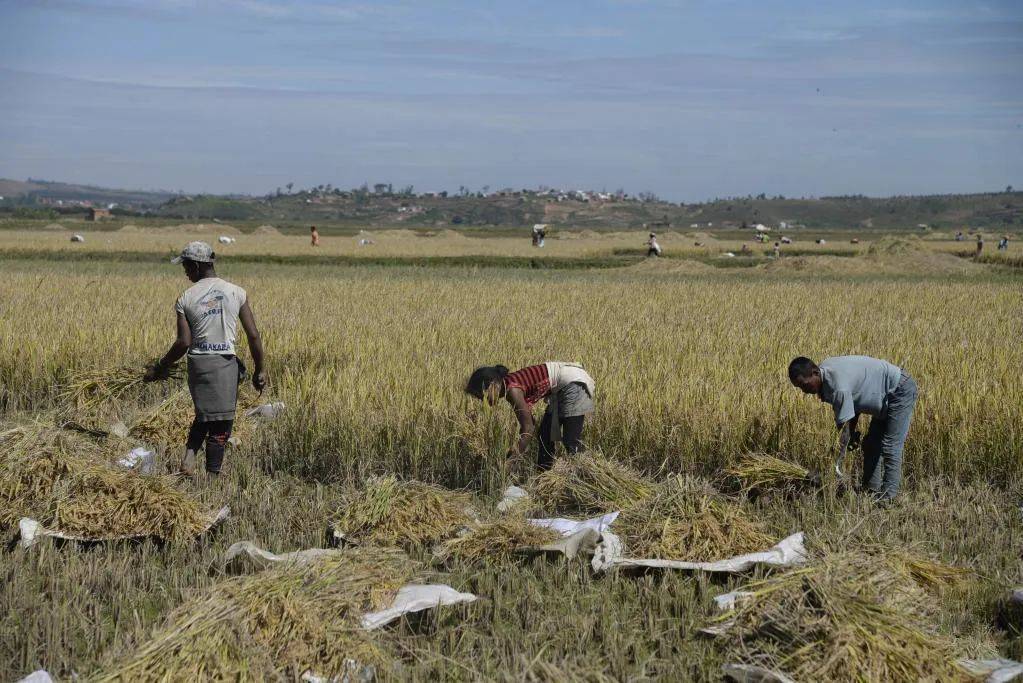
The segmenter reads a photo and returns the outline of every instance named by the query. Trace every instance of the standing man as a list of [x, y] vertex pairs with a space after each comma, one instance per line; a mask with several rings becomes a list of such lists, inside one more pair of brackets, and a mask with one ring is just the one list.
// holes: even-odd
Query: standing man
[[316, 247], [320, 246], [320, 236], [318, 231], [315, 226], [311, 226], [311, 246]]
[[181, 264], [188, 279], [194, 283], [176, 302], [177, 338], [164, 357], [146, 372], [144, 379], [151, 382], [168, 373], [170, 366], [187, 353], [188, 383], [195, 410], [195, 417], [188, 435], [181, 470], [187, 474], [193, 474], [197, 453], [205, 442], [206, 471], [213, 475], [219, 474], [223, 461], [225, 446], [230, 437], [236, 410], [238, 386], [244, 380], [245, 368], [235, 354], [237, 322], [241, 321], [254, 362], [253, 385], [259, 392], [266, 386], [261, 339], [245, 290], [218, 277], [214, 267], [215, 254], [208, 243], [196, 241], [188, 244], [172, 262]]
[[861, 413], [872, 415], [868, 432], [863, 444], [863, 487], [881, 501], [891, 501], [898, 493], [901, 482], [904, 443], [907, 437], [917, 396], [917, 383], [899, 367], [882, 360], [866, 356], [839, 356], [825, 359], [819, 366], [806, 357], [796, 357], [788, 367], [790, 382], [805, 393], [819, 396], [820, 400], [833, 406], [837, 428], [841, 430], [840, 448], [843, 455], [847, 447], [858, 447], [860, 439], [856, 424]]
[[982, 252], [984, 246], [984, 242], [982, 234], [978, 232], [976, 240], [976, 256], [980, 256]]
[[656, 234], [650, 231], [647, 243], [648, 250], [647, 253], [647, 257], [657, 257], [661, 256], [662, 251], [657, 241]]

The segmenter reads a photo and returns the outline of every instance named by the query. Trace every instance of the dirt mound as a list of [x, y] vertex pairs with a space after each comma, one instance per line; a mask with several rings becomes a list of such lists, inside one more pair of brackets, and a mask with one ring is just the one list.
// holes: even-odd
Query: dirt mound
[[253, 234], [260, 235], [281, 235], [280, 231], [274, 226], [266, 224], [268, 225], [261, 225], [254, 229]]
[[920, 239], [914, 236], [909, 236], [905, 237], [885, 237], [871, 244], [868, 250], [868, 255], [873, 256], [900, 255], [910, 253], [918, 253], [926, 250]]
[[50, 231], [64, 231], [67, 229], [60, 224], [56, 223], [51, 223], [41, 228], [41, 230]]
[[881, 272], [879, 265], [859, 258], [830, 256], [796, 256], [774, 259], [755, 268], [768, 272], [795, 273], [804, 273], [809, 275], [836, 274], [844, 275], [867, 274], [875, 272]]

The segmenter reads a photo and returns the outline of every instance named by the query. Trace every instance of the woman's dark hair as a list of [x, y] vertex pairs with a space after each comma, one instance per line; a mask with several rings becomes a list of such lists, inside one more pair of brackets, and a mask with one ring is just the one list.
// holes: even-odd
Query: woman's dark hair
[[790, 381], [794, 381], [799, 378], [809, 377], [818, 367], [813, 361], [805, 357], [797, 357], [790, 362], [788, 369]]
[[510, 373], [508, 368], [502, 365], [495, 365], [493, 366], [485, 366], [477, 368], [471, 375], [465, 388], [465, 392], [470, 395], [482, 400], [484, 393], [491, 384], [496, 381], [501, 380]]

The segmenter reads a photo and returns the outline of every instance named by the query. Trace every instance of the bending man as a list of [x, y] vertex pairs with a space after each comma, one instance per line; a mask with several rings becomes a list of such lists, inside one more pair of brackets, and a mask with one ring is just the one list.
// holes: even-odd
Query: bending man
[[834, 410], [836, 425], [842, 432], [841, 449], [859, 446], [858, 418], [863, 412], [872, 416], [868, 432], [863, 444], [863, 488], [882, 500], [892, 500], [898, 493], [901, 482], [904, 443], [907, 437], [917, 396], [917, 383], [900, 368], [888, 362], [867, 356], [840, 356], [825, 359], [819, 366], [806, 357], [795, 358], [789, 365], [789, 376], [791, 383], [805, 393], [819, 396], [820, 400], [831, 405]]
[[167, 373], [171, 365], [188, 353], [188, 384], [195, 410], [195, 417], [187, 438], [185, 453], [181, 466], [183, 472], [190, 474], [194, 471], [196, 455], [205, 442], [206, 472], [218, 475], [222, 466], [226, 442], [230, 437], [236, 410], [238, 387], [244, 378], [245, 368], [235, 354], [236, 329], [239, 318], [246, 334], [254, 363], [253, 386], [261, 392], [266, 383], [261, 339], [244, 289], [217, 277], [214, 266], [214, 251], [205, 242], [190, 242], [172, 262], [182, 264], [186, 277], [194, 284], [176, 301], [177, 338], [163, 358], [147, 371], [145, 379], [150, 382]]

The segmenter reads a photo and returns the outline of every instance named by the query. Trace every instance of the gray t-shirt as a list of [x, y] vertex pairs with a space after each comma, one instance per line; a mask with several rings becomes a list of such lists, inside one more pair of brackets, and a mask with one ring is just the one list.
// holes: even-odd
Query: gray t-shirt
[[194, 355], [213, 354], [234, 355], [235, 351], [236, 332], [239, 313], [247, 298], [245, 290], [220, 278], [203, 278], [185, 291], [177, 301], [175, 307], [176, 312], [185, 315], [192, 332], [192, 344], [188, 353]]
[[838, 427], [861, 413], [879, 415], [885, 410], [888, 397], [897, 387], [901, 379], [902, 369], [886, 361], [866, 356], [840, 356], [826, 359], [819, 364], [822, 380], [820, 400], [832, 405]]

